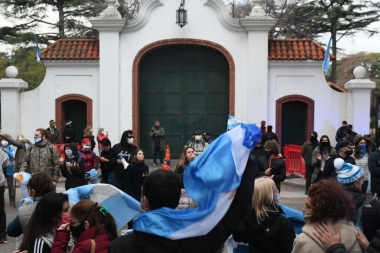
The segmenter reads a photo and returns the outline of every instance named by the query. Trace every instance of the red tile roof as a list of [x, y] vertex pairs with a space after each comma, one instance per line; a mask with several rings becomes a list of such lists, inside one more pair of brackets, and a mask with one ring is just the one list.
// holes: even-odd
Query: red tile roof
[[[301, 39], [284, 39], [282, 40], [278, 39], [276, 40], [269, 40], [268, 56], [268, 60], [273, 61], [291, 61], [298, 60], [296, 61], [303, 60], [324, 60], [325, 49], [319, 44], [311, 40]], [[330, 59], [335, 61], [335, 56], [330, 54]]]
[[[311, 40], [297, 39], [287, 39], [281, 40], [269, 40], [268, 57], [269, 61], [274, 61], [317, 60], [323, 60], [324, 58], [325, 49], [319, 44]], [[61, 39], [59, 40], [42, 51], [42, 58], [45, 60], [99, 60], [99, 39]], [[335, 59], [335, 57], [331, 55], [331, 59]]]
[[60, 39], [42, 51], [42, 59], [45, 60], [99, 60], [99, 39]]

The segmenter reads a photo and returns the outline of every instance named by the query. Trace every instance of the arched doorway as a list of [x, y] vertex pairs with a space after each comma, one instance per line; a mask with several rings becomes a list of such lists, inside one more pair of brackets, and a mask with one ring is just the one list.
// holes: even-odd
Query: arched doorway
[[[76, 142], [80, 142], [83, 137], [83, 132], [84, 128], [88, 125], [92, 125], [92, 100], [89, 98], [81, 95], [75, 94], [69, 94], [56, 99], [56, 118], [57, 126], [59, 126], [62, 134], [65, 128], [65, 123], [70, 120], [73, 122], [76, 130]], [[63, 140], [62, 136], [60, 140]]]
[[276, 102], [276, 132], [279, 138], [281, 147], [287, 144], [293, 144], [300, 145], [307, 139], [310, 132], [314, 130], [314, 101], [307, 97], [299, 95], [291, 95], [278, 99]]
[[229, 64], [225, 56], [220, 52], [209, 47], [187, 44], [161, 46], [152, 50], [144, 56], [140, 64], [139, 79], [140, 83], [139, 88], [140, 128], [140, 146], [147, 151], [147, 157], [151, 157], [149, 133], [154, 121], [159, 119], [166, 132], [166, 143], [171, 146], [171, 155], [176, 158], [179, 156], [187, 140], [191, 138], [192, 132], [199, 129], [211, 132], [215, 137], [226, 131], [226, 123], [229, 110], [230, 85]]

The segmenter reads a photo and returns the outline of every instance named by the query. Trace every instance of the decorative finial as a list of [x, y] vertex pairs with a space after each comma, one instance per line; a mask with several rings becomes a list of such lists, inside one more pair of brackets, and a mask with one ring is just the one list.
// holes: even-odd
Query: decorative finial
[[252, 0], [252, 9], [250, 15], [251, 16], [266, 16], [265, 9], [264, 11], [263, 5], [263, 1], [261, 0]]
[[18, 74], [18, 69], [14, 66], [9, 66], [5, 69], [5, 73], [8, 78], [16, 78]]

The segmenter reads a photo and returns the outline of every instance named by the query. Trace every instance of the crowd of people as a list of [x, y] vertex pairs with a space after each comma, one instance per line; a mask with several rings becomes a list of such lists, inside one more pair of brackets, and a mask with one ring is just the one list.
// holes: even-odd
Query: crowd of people
[[[109, 212], [108, 208], [88, 199], [82, 200], [72, 206], [68, 203], [68, 195], [56, 192], [56, 185], [60, 176], [65, 177], [65, 190], [92, 183], [90, 170], [100, 171], [100, 182], [113, 185], [139, 202], [142, 212], [154, 212], [161, 209], [196, 210], [199, 204], [188, 195], [184, 181], [185, 172], [190, 164], [207, 149], [213, 139], [210, 133], [195, 131], [183, 150], [174, 171], [159, 169], [149, 173], [149, 167], [146, 163], [144, 151], [134, 145], [134, 131], [128, 130], [123, 132], [119, 143], [112, 145], [107, 132], [101, 127], [95, 138], [91, 127], [86, 127], [80, 144], [72, 141], [76, 139], [72, 121], [68, 123], [63, 135], [65, 146], [61, 157], [53, 144], [60, 132], [55, 125], [55, 120], [50, 120], [48, 129], [40, 128], [35, 131], [33, 144], [22, 135], [15, 139], [1, 132], [0, 163], [3, 169], [0, 173], [0, 243], [7, 243], [7, 235], [13, 237], [24, 236], [19, 248], [19, 252], [113, 252], [174, 252], [221, 252], [224, 243], [231, 234], [236, 242], [247, 243], [250, 252], [286, 253], [317, 252], [380, 252], [380, 204], [373, 194], [380, 194], [380, 143], [376, 145], [370, 141], [369, 136], [356, 134], [346, 122], [336, 133], [337, 144], [333, 148], [328, 135], [322, 135], [318, 141], [318, 132], [310, 132], [310, 138], [303, 144], [301, 153], [306, 164], [306, 202], [302, 212], [305, 222], [300, 234], [296, 236], [291, 220], [286, 218], [280, 204], [281, 184], [286, 178], [286, 168], [277, 137], [270, 126], [265, 126], [265, 120], [261, 124], [261, 138], [252, 151], [231, 204], [225, 214], [207, 234], [179, 239], [171, 239], [158, 235], [135, 230], [133, 221], [127, 227], [134, 229], [132, 234], [118, 236], [115, 220]], [[7, 181], [10, 204], [16, 206], [12, 187], [13, 172], [27, 171], [31, 176], [23, 191], [27, 200], [22, 203], [14, 220], [6, 224], [4, 208], [5, 181]], [[162, 164], [165, 147], [165, 131], [159, 121], [155, 121], [150, 133], [153, 158], [153, 165]], [[159, 221], [151, 226], [161, 226]], [[94, 152], [97, 144], [99, 155]]]

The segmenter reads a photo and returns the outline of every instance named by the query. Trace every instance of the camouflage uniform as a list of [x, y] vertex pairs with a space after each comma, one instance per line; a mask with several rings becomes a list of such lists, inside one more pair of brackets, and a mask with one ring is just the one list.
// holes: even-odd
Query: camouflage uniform
[[24, 157], [24, 161], [21, 166], [21, 171], [25, 171], [29, 173], [36, 173], [41, 171], [45, 171], [52, 177], [53, 181], [57, 182], [59, 178], [59, 156], [57, 148], [49, 142], [46, 142], [46, 144], [38, 145], [33, 144], [25, 153]]

